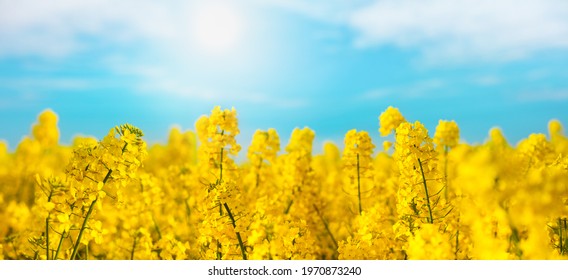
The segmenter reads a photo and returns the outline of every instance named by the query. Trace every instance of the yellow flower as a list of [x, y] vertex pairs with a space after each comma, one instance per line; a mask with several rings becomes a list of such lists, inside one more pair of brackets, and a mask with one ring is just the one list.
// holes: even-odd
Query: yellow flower
[[454, 258], [448, 236], [441, 233], [437, 225], [429, 224], [423, 224], [420, 229], [416, 231], [414, 236], [410, 238], [407, 253], [409, 259], [416, 259], [421, 260], [425, 259], [432, 260], [448, 260]]
[[447, 147], [451, 148], [455, 147], [458, 143], [459, 139], [459, 128], [455, 121], [448, 121], [440, 120], [437, 127], [436, 126], [436, 131], [434, 137], [434, 143], [439, 147], [447, 146]]
[[59, 138], [59, 131], [57, 125], [58, 118], [54, 111], [48, 109], [39, 114], [38, 121], [40, 122], [32, 127], [32, 132], [35, 139], [39, 141], [44, 147], [52, 147], [58, 144]]
[[379, 124], [381, 136], [385, 136], [391, 133], [391, 131], [397, 128], [401, 123], [406, 122], [405, 118], [402, 115], [398, 109], [390, 106], [379, 116]]
[[351, 130], [347, 132], [344, 140], [345, 146], [343, 157], [344, 170], [350, 179], [350, 184], [355, 185], [357, 189], [358, 207], [360, 215], [363, 210], [361, 196], [362, 183], [365, 184], [367, 180], [373, 177], [373, 162], [372, 157], [374, 146], [368, 133], [364, 131], [357, 132], [356, 130]]

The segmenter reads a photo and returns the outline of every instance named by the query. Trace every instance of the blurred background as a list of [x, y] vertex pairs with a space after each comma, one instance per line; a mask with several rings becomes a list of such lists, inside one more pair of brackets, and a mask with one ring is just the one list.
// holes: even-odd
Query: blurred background
[[398, 107], [409, 121], [421, 120], [433, 132], [439, 119], [455, 120], [460, 127], [463, 141], [477, 144], [486, 140], [490, 127], [500, 127], [512, 145], [532, 133], [546, 133], [548, 120], [557, 119], [568, 126], [568, 1], [562, 0], [353, 0], [241, 0], [237, 1], [63, 0], [0, 0], [0, 138], [8, 142], [11, 151], [27, 135], [40, 112], [49, 107], [58, 114], [62, 143], [69, 144], [75, 135], [91, 135], [101, 139], [114, 125], [129, 122], [141, 128], [149, 144], [165, 143], [172, 125], [191, 131], [200, 115], [209, 114], [214, 105], [237, 109], [241, 134], [238, 141], [246, 148], [256, 129], [277, 128], [284, 147], [293, 128], [307, 126], [316, 131], [315, 151], [321, 150], [321, 143], [330, 140], [340, 145], [349, 129], [368, 130], [379, 148], [378, 117], [388, 106]]

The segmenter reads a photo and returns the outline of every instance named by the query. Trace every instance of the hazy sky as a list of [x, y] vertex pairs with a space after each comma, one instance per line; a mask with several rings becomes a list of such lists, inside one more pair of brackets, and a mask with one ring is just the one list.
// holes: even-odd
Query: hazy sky
[[148, 143], [165, 142], [173, 124], [190, 130], [199, 116], [210, 112], [214, 105], [237, 108], [241, 131], [240, 142], [246, 147], [255, 129], [276, 128], [285, 144], [293, 128], [307, 126], [316, 131], [316, 147], [326, 140], [341, 142], [345, 133], [352, 128], [369, 131], [379, 148], [378, 117], [389, 105], [398, 107], [408, 120], [421, 120], [432, 133], [439, 119], [453, 119], [459, 124], [463, 139], [469, 143], [485, 141], [491, 127], [500, 126], [512, 144], [532, 133], [545, 132], [549, 119], [556, 118], [568, 126], [568, 1], [562, 0], [414, 0], [350, 1], [328, 0], [155, 1], [143, 0], [49, 0], [0, 0], [0, 136], [13, 150], [24, 135], [28, 135], [32, 124], [43, 109], [50, 108], [58, 113], [62, 143], [70, 143], [73, 136], [79, 134], [103, 137], [111, 127], [126, 122], [139, 126], [145, 132]]

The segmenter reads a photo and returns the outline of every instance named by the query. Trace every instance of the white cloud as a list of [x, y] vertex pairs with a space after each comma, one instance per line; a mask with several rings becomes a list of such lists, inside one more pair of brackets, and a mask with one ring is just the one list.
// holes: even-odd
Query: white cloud
[[525, 78], [530, 81], [535, 81], [542, 80], [549, 77], [553, 75], [549, 69], [541, 68], [536, 68], [538, 69], [533, 69], [528, 71], [525, 75]]
[[419, 49], [427, 60], [434, 63], [461, 62], [472, 62], [480, 59], [506, 61], [524, 58], [540, 51], [568, 48], [568, 2], [563, 0], [434, 0], [430, 1], [418, 0], [381, 0], [352, 13], [347, 24], [353, 28], [357, 34], [355, 45], [362, 48], [385, 45], [393, 45], [398, 47]]
[[248, 103], [254, 105], [269, 105], [281, 108], [296, 108], [303, 107], [308, 105], [308, 100], [300, 98], [281, 97], [259, 92], [249, 91], [227, 88], [220, 84], [215, 85], [199, 83], [199, 81], [192, 80], [187, 74], [180, 71], [172, 71], [172, 69], [163, 65], [145, 65], [128, 62], [120, 58], [113, 58], [105, 62], [116, 74], [127, 76], [138, 76], [140, 81], [134, 85], [136, 91], [141, 94], [163, 94], [182, 99], [196, 100], [219, 103], [220, 102], [233, 102]]
[[518, 95], [517, 98], [519, 101], [526, 102], [553, 101], [568, 101], [568, 89], [559, 89], [557, 90], [540, 90], [536, 92], [525, 92]]
[[9, 79], [5, 78], [1, 78], [0, 83], [4, 89], [9, 89], [14, 90], [20, 92], [25, 91], [29, 91], [33, 89], [37, 89], [56, 90], [60, 91], [63, 90], [78, 90], [90, 88], [96, 84], [93, 82], [85, 79], [67, 78], [11, 78]]
[[316, 20], [349, 27], [355, 34], [353, 43], [356, 48], [371, 48], [379, 46], [392, 46], [420, 51], [423, 61], [429, 64], [468, 63], [480, 61], [499, 61], [503, 62], [526, 58], [544, 51], [568, 48], [568, 1], [562, 0], [361, 0], [353, 1], [331, 0], [266, 0], [272, 5], [295, 12]]
[[484, 86], [487, 87], [497, 85], [501, 83], [502, 83], [502, 78], [496, 75], [483, 75], [479, 76], [476, 76], [472, 78], [471, 77], [471, 82], [476, 85], [480, 86]]
[[19, 108], [35, 102], [41, 98], [39, 94], [32, 92], [26, 91], [18, 94], [6, 93], [0, 88], [0, 109], [10, 109]]
[[432, 94], [436, 91], [444, 88], [448, 85], [444, 80], [435, 78], [430, 79], [420, 80], [411, 84], [373, 89], [361, 95], [362, 99], [372, 100], [379, 99], [383, 99], [391, 97], [397, 97], [409, 99], [415, 99], [427, 97], [432, 97]]
[[[197, 24], [191, 19], [205, 2], [194, 0], [189, 1], [175, 0], [170, 1], [130, 0], [113, 1], [109, 0], [52, 0], [48, 1], [30, 0], [8, 1], [0, 1], [0, 57], [23, 56], [47, 58], [64, 58], [82, 51], [97, 51], [98, 46], [111, 46], [110, 51], [100, 54], [103, 58], [97, 63], [118, 75], [138, 78], [136, 84], [130, 85], [125, 81], [125, 86], [131, 86], [140, 93], [156, 93], [179, 97], [208, 101], [232, 100], [256, 104], [277, 103], [282, 107], [300, 107], [306, 104], [306, 100], [281, 98], [255, 92], [245, 92], [240, 89], [232, 94], [230, 90], [222, 90], [223, 85], [197, 81], [195, 77], [188, 79], [187, 69], [203, 71], [199, 68], [218, 68], [209, 71], [216, 75], [230, 76], [240, 62], [239, 73], [253, 72], [258, 63], [250, 57], [263, 55], [251, 50], [229, 59], [222, 57], [208, 61], [206, 56], [193, 52], [192, 24]], [[95, 86], [84, 81], [65, 79], [22, 79], [8, 79], [2, 86], [20, 90], [24, 88], [57, 90], [76, 89]], [[120, 50], [121, 45], [128, 48], [140, 43], [157, 46], [162, 53], [159, 60], [151, 56], [152, 52], [148, 52], [150, 57], [129, 57], [128, 53]], [[255, 1], [231, 2], [234, 6], [243, 7]], [[220, 3], [230, 2], [225, 0], [216, 0]]]
[[[390, 0], [356, 0], [352, 1], [332, 0], [243, 0], [238, 5], [267, 5], [276, 9], [285, 9], [311, 18], [315, 20], [348, 27], [354, 31], [354, 45], [361, 48], [367, 48], [386, 45], [419, 50], [427, 62], [437, 63], [458, 62], [474, 62], [478, 60], [491, 60], [506, 61], [524, 58], [542, 51], [568, 48], [568, 1], [562, 0]], [[188, 43], [187, 30], [179, 27], [190, 23], [191, 11], [200, 1], [102, 0], [52, 0], [48, 1], [28, 0], [0, 1], [0, 57], [14, 55], [37, 55], [47, 57], [58, 57], [65, 56], [89, 47], [80, 36], [91, 36], [115, 42], [143, 39], [145, 43], [178, 46]]]
[[154, 94], [159, 93], [165, 94], [183, 99], [207, 101], [215, 103], [224, 102], [233, 102], [242, 104], [261, 105], [268, 105], [279, 108], [297, 108], [304, 107], [309, 103], [305, 100], [301, 99], [281, 98], [257, 92], [250, 92], [238, 90], [222, 89], [207, 87], [194, 86], [179, 79], [164, 77], [154, 78], [148, 82], [143, 82], [137, 85], [137, 90], [142, 93]]
[[186, 19], [187, 3], [180, 1], [159, 2], [146, 0], [126, 0], [122, 1], [100, 0], [52, 0], [48, 1], [26, 0], [17, 1], [0, 1], [0, 40], [4, 43], [0, 44], [0, 57], [14, 55], [38, 55], [44, 57], [60, 57], [68, 55], [88, 47], [84, 36], [110, 41], [115, 43], [140, 39], [147, 39], [158, 42], [181, 36], [178, 26]]
[[293, 12], [298, 13], [317, 20], [331, 23], [344, 24], [349, 18], [351, 13], [357, 9], [362, 8], [373, 2], [370, 0], [351, 0], [347, 1], [343, 0], [256, 0], [255, 2], [262, 4], [267, 4], [271, 6], [288, 10]]

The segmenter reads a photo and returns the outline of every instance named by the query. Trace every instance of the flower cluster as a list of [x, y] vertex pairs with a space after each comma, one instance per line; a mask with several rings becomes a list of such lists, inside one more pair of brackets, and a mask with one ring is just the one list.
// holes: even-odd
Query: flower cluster
[[406, 122], [406, 120], [403, 116], [398, 109], [390, 106], [379, 116], [379, 131], [381, 136], [385, 136], [389, 134], [394, 130], [402, 123]]
[[436, 129], [433, 141], [439, 147], [447, 147], [451, 148], [455, 147], [458, 143], [459, 139], [459, 127], [455, 121], [448, 121], [440, 120]]
[[358, 209], [360, 215], [362, 213], [361, 192], [362, 181], [365, 182], [373, 177], [372, 157], [374, 146], [368, 133], [364, 131], [357, 132], [356, 130], [349, 130], [346, 135], [344, 142], [345, 146], [343, 154], [344, 170], [348, 177], [351, 185], [356, 185], [358, 201]]
[[11, 151], [5, 142], [0, 144], [0, 259], [149, 259], [153, 260], [198, 259], [568, 259], [568, 140], [559, 121], [549, 121], [548, 134], [534, 133], [515, 144], [509, 143], [500, 128], [492, 128], [485, 143], [469, 144], [460, 139], [460, 128], [455, 121], [440, 120], [432, 137], [423, 122], [407, 120], [397, 108], [389, 107], [379, 116], [380, 134], [389, 138], [377, 152], [371, 136], [367, 131], [346, 131], [343, 148], [325, 141], [322, 153], [314, 153], [315, 132], [308, 128], [295, 128], [281, 151], [281, 137], [275, 129], [257, 130], [241, 162], [237, 160], [241, 147], [237, 142], [239, 130], [236, 110], [214, 107], [210, 114], [197, 119], [194, 131], [173, 127], [166, 143], [147, 147], [141, 130], [129, 124], [114, 127], [100, 140], [93, 137], [76, 137], [70, 146], [59, 144], [58, 116], [50, 109], [40, 113], [29, 134]]

